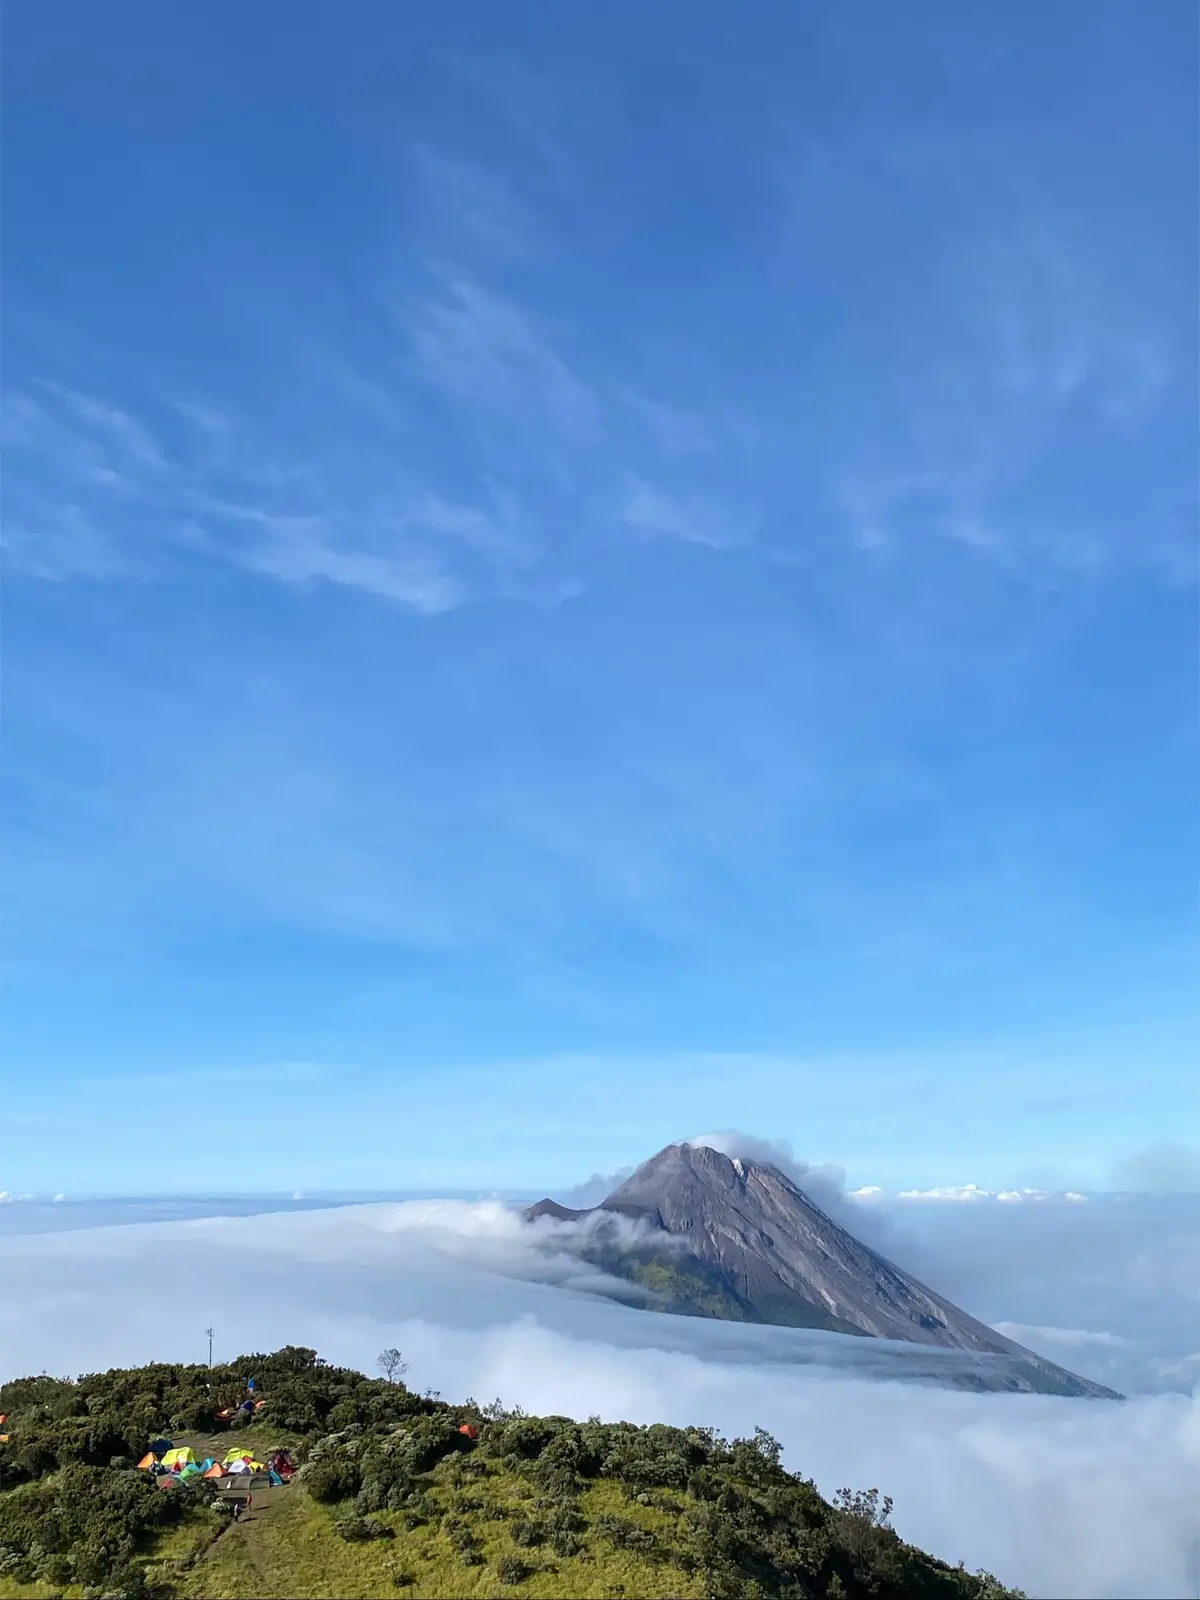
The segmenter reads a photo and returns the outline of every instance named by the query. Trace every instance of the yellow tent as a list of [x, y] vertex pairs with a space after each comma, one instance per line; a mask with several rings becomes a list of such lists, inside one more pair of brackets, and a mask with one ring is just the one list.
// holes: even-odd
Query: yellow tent
[[176, 1470], [189, 1463], [193, 1463], [195, 1458], [191, 1449], [187, 1447], [176, 1447], [165, 1453], [161, 1461], [161, 1465], [169, 1470]]
[[226, 1465], [245, 1460], [252, 1459], [250, 1451], [243, 1449], [233, 1449], [229, 1451], [224, 1459]]
[[137, 1464], [139, 1469], [147, 1469], [156, 1464], [159, 1458], [152, 1452], [148, 1452]]

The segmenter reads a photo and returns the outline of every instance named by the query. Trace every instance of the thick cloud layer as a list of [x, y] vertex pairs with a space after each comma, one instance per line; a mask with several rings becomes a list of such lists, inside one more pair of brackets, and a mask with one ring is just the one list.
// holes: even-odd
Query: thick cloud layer
[[784, 1441], [787, 1464], [812, 1476], [827, 1494], [844, 1484], [892, 1492], [900, 1532], [949, 1559], [986, 1567], [1035, 1594], [1065, 1596], [1190, 1596], [1200, 1531], [1200, 1410], [1190, 1394], [1143, 1395], [1123, 1404], [969, 1394], [918, 1382], [930, 1352], [797, 1330], [735, 1326], [637, 1311], [595, 1294], [596, 1280], [559, 1246], [553, 1228], [530, 1235], [504, 1206], [428, 1202], [101, 1228], [0, 1238], [0, 1372], [70, 1372], [155, 1358], [200, 1359], [211, 1322], [223, 1356], [291, 1341], [315, 1345], [329, 1358], [371, 1370], [377, 1350], [394, 1342], [406, 1350], [413, 1380], [453, 1396], [500, 1397], [533, 1410], [711, 1424], [729, 1434], [765, 1425]]

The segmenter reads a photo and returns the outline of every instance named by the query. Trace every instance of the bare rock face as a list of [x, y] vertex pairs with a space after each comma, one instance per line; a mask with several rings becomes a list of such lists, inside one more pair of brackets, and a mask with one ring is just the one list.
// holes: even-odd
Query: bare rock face
[[[642, 1221], [644, 1240], [665, 1233], [662, 1259], [677, 1277], [682, 1269], [724, 1288], [730, 1310], [709, 1298], [705, 1308], [671, 1306], [700, 1314], [812, 1327], [1012, 1358], [1010, 1388], [1114, 1398], [1113, 1391], [1070, 1373], [992, 1330], [856, 1239], [774, 1166], [731, 1158], [711, 1148], [674, 1143], [643, 1164], [596, 1209], [579, 1213], [545, 1200], [527, 1214], [567, 1221], [613, 1213]], [[643, 1242], [628, 1275], [647, 1281], [648, 1246]], [[611, 1270], [622, 1270], [610, 1250], [604, 1264]]]

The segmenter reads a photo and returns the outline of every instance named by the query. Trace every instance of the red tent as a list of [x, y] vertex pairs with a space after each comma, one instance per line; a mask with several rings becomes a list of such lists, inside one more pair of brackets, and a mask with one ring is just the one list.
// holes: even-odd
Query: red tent
[[459, 1426], [458, 1431], [462, 1434], [473, 1440], [478, 1439], [478, 1430], [472, 1424], [463, 1424]]

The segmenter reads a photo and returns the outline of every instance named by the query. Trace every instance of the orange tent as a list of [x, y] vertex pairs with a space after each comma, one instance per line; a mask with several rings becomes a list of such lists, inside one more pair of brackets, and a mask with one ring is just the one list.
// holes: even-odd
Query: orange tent
[[458, 1431], [462, 1434], [473, 1440], [478, 1439], [478, 1430], [473, 1426], [469, 1424], [464, 1424], [459, 1426]]
[[139, 1469], [147, 1469], [153, 1466], [157, 1463], [159, 1458], [152, 1452], [148, 1452], [137, 1464]]
[[202, 1474], [203, 1478], [211, 1480], [222, 1478], [225, 1474], [225, 1469], [218, 1463], [214, 1462], [212, 1466]]

